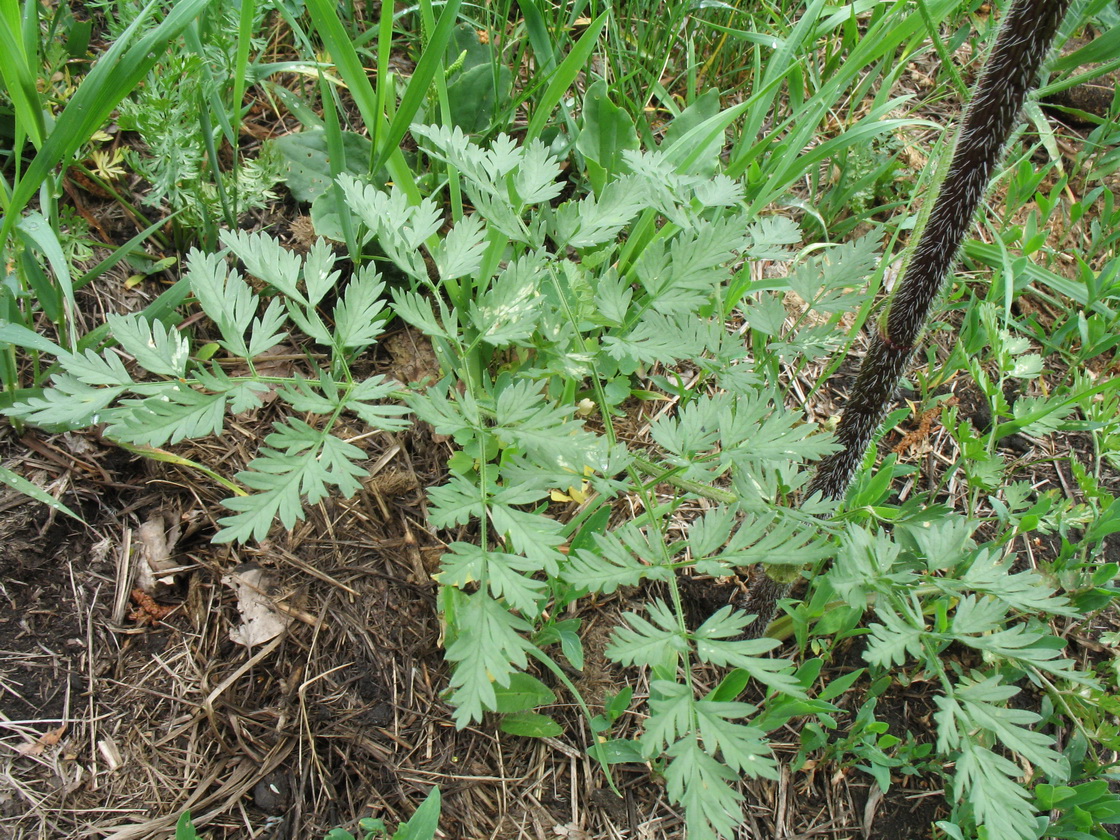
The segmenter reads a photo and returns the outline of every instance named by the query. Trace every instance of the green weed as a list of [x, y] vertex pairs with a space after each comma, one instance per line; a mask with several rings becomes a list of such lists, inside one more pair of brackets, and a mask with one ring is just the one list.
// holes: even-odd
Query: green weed
[[[816, 756], [867, 772], [884, 792], [906, 775], [941, 775], [955, 813], [939, 828], [950, 837], [1096, 836], [1118, 814], [1103, 751], [1116, 746], [1114, 675], [1075, 668], [1049, 621], [1080, 620], [1113, 602], [1116, 565], [1100, 561], [1102, 543], [1120, 529], [1120, 505], [1088, 468], [1069, 464], [1080, 500], [1034, 493], [1000, 444], [1012, 437], [1083, 431], [1093, 440], [1095, 465], [1120, 466], [1120, 388], [1085, 371], [1116, 351], [1117, 303], [1113, 123], [1101, 123], [1072, 172], [1054, 162], [1036, 173], [1026, 145], [1003, 170], [1007, 204], [1034, 207], [964, 246], [969, 264], [997, 269], [990, 291], [957, 294], [964, 321], [956, 347], [915, 377], [928, 404], [952, 375], [968, 374], [992, 416], [983, 428], [950, 406], [944, 416], [967, 491], [962, 514], [944, 507], [944, 483], [898, 504], [894, 482], [915, 469], [871, 451], [843, 506], [806, 495], [806, 466], [837, 450], [831, 435], [794, 407], [798, 377], [815, 370], [811, 394], [842, 361], [871, 312], [894, 243], [914, 221], [910, 214], [881, 231], [872, 217], [910, 201], [894, 156], [917, 105], [891, 93], [908, 59], [985, 39], [952, 0], [831, 6], [822, 0], [750, 10], [674, 8], [664, 21], [655, 6], [419, 3], [412, 41], [417, 66], [406, 84], [390, 68], [405, 21], [386, 3], [372, 27], [324, 0], [307, 0], [305, 19], [281, 3], [275, 9], [306, 58], [322, 47], [335, 66], [314, 65], [317, 96], [304, 101], [273, 79], [305, 62], [265, 63], [258, 32], [266, 4], [181, 3], [156, 24], [155, 8], [116, 3], [117, 42], [74, 89], [41, 91], [38, 79], [61, 59], [54, 35], [65, 29], [71, 56], [83, 53], [81, 26], [2, 7], [0, 64], [11, 98], [14, 131], [0, 240], [12, 281], [0, 288], [0, 371], [12, 420], [58, 430], [101, 426], [105, 440], [162, 459], [180, 442], [229, 433], [229, 419], [276, 396], [274, 425], [237, 475], [192, 464], [229, 492], [215, 542], [262, 540], [329, 494], [355, 495], [366, 473], [362, 438], [425, 422], [454, 444], [444, 483], [428, 489], [430, 524], [454, 532], [437, 573], [455, 724], [471, 726], [492, 712], [506, 734], [560, 737], [559, 685], [583, 708], [598, 763], [649, 762], [696, 837], [731, 836], [743, 820], [740, 777], [777, 777], [770, 736], [795, 718], [802, 725], [799, 763]], [[107, 177], [121, 161], [100, 157], [94, 134], [119, 104], [119, 124], [142, 135], [146, 148], [122, 159], [151, 184], [147, 202], [175, 210], [181, 230], [211, 228], [213, 247], [188, 253], [182, 278], [142, 312], [116, 316], [83, 337], [73, 325], [74, 293], [136, 250], [158, 223], [77, 278], [58, 200], [59, 169], [78, 161]], [[681, 576], [728, 577], [756, 564], [809, 588], [762, 639], [748, 610], [730, 605], [692, 623], [682, 603]], [[645, 676], [589, 709], [568, 674], [585, 666], [578, 609], [624, 587], [644, 587], [643, 606], [626, 611], [605, 652], [610, 662]], [[301, 258], [266, 233], [234, 232], [239, 214], [265, 203], [282, 164], [286, 188], [309, 207], [317, 231], [345, 244], [346, 259], [322, 238]], [[430, 340], [441, 367], [437, 381], [401, 385], [358, 364], [398, 318]], [[284, 102], [305, 127], [250, 160], [239, 147], [245, 92], [253, 83]], [[875, 713], [890, 687], [919, 682], [933, 686], [935, 739], [892, 731]], [[1110, 4], [1096, 1], [1078, 7], [1104, 34], [1053, 68], [1062, 86], [1081, 62], [1103, 58], [1120, 25]], [[1015, 315], [1023, 296], [1079, 305], [1052, 325]], [[440, 809], [436, 791], [392, 837], [432, 838]], [[1059, 543], [1055, 558], [1021, 569], [1011, 552], [1037, 533]], [[865, 665], [826, 683], [820, 674], [844, 644], [862, 644]], [[298, 344], [305, 359], [283, 376], [258, 364], [282, 341]], [[729, 109], [710, 82], [734, 78], [750, 85]], [[637, 444], [619, 432], [622, 417], [648, 422], [648, 440]], [[806, 235], [842, 240], [859, 226], [872, 233], [844, 244], [802, 245]], [[935, 95], [964, 88], [947, 64]], [[792, 636], [798, 662], [767, 655]], [[389, 833], [375, 820], [357, 825], [364, 840]], [[633, 711], [644, 721], [634, 738], [618, 734]], [[911, 414], [903, 408], [887, 417], [878, 437]], [[1048, 232], [1066, 214], [1071, 229], [1057, 242]], [[0, 476], [60, 509], [49, 494]], [[1060, 268], [1069, 249], [1079, 256], [1073, 274]], [[1077, 731], [1062, 750], [1051, 730]], [[176, 836], [196, 837], [186, 814]]]

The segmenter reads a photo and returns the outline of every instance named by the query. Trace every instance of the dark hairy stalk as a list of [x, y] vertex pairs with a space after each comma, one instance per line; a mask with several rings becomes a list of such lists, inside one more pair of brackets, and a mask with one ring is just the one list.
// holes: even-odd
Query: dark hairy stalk
[[867, 356], [863, 360], [851, 397], [836, 433], [843, 448], [822, 462], [808, 490], [834, 498], [842, 497], [890, 403], [927, 322], [932, 307], [950, 273], [954, 261], [1029, 91], [1034, 87], [1042, 63], [1070, 0], [1016, 0], [1006, 17], [977, 84], [954, 149], [951, 164], [920, 237]]
[[[924, 330], [933, 305], [950, 275], [956, 256], [1030, 90], [1035, 86], [1039, 70], [1071, 0], [1015, 0], [1004, 20], [977, 83], [956, 142], [949, 167], [918, 240], [861, 367], [836, 433], [842, 449], [822, 461], [807, 491], [837, 499], [844, 495], [887, 409]], [[750, 611], [760, 615], [753, 628], [760, 633], [773, 616], [777, 601], [789, 593], [789, 584], [776, 579], [748, 596]]]

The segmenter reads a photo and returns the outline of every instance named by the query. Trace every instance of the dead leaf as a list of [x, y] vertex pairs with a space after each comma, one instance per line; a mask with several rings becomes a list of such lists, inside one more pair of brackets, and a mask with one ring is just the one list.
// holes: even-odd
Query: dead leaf
[[91, 455], [100, 451], [100, 447], [93, 443], [87, 435], [75, 434], [70, 432], [66, 432], [61, 435], [62, 442], [70, 452], [76, 455], [83, 456]]
[[864, 809], [863, 822], [863, 836], [865, 840], [871, 836], [871, 829], [878, 809], [883, 800], [884, 795], [877, 783], [872, 783]]
[[175, 584], [174, 575], [164, 575], [160, 574], [178, 566], [171, 558], [171, 553], [179, 537], [179, 524], [173, 520], [169, 527], [166, 517], [161, 513], [155, 513], [139, 526], [136, 532], [140, 559], [135, 586], [150, 595], [155, 593], [158, 586], [171, 586]]
[[553, 827], [553, 833], [558, 837], [568, 840], [589, 840], [590, 835], [576, 823], [572, 822], [562, 825], [557, 825]]
[[302, 255], [307, 253], [317, 237], [310, 215], [298, 215], [289, 223], [289, 229], [292, 239], [291, 249], [295, 252]]
[[111, 772], [119, 768], [123, 762], [119, 748], [113, 738], [107, 736], [97, 741], [98, 750], [108, 766], [108, 770]]
[[222, 583], [235, 589], [242, 624], [230, 631], [230, 639], [235, 643], [250, 647], [268, 642], [283, 632], [291, 621], [290, 617], [277, 611], [272, 595], [272, 585], [265, 571], [257, 563], [247, 563], [238, 567], [222, 578]]
[[18, 754], [26, 756], [39, 756], [49, 747], [56, 746], [68, 727], [64, 724], [55, 729], [50, 730], [42, 735], [34, 741], [25, 742], [14, 749]]

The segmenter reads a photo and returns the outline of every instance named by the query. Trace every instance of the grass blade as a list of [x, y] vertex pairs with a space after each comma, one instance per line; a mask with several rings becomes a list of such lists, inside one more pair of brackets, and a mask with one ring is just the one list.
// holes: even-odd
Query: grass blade
[[462, 0], [449, 0], [443, 11], [417, 64], [380, 149], [374, 165], [374, 172], [380, 169], [392, 152], [399, 151], [398, 147], [426, 96], [435, 73], [443, 67], [445, 51], [450, 40]]
[[152, 0], [97, 63], [71, 98], [24, 175], [15, 186], [0, 232], [0, 243], [5, 242], [15, 226], [21, 212], [53, 170], [68, 160], [105, 122], [122, 99], [132, 91], [158, 62], [164, 46], [180, 34], [212, 0], [180, 0], [156, 27], [137, 38], [143, 23], [157, 7], [157, 1]]
[[[388, 91], [376, 94], [359, 57], [333, 5], [325, 0], [307, 0], [307, 7], [317, 31], [348, 88], [371, 134], [379, 140], [374, 149], [374, 159], [371, 163], [371, 172], [375, 173], [386, 165], [392, 177], [415, 204], [420, 202], [420, 193], [414, 182], [414, 177], [404, 160], [398, 146], [421, 103], [436, 69], [442, 65], [442, 54], [451, 33], [461, 0], [451, 0], [446, 7], [427, 50], [418, 63], [407, 92], [390, 126], [384, 129], [385, 116], [382, 110], [387, 104]], [[423, 89], [413, 95], [413, 85]]]
[[153, 223], [117, 248], [106, 258], [75, 280], [73, 286], [76, 291], [101, 276], [135, 250], [148, 238], [159, 231], [159, 229], [182, 213], [182, 209]]
[[82, 523], [87, 524], [84, 519], [70, 508], [45, 490], [32, 482], [9, 469], [0, 467], [0, 482], [35, 500], [69, 516]]
[[350, 92], [366, 126], [372, 131], [373, 127], [384, 116], [376, 110], [377, 97], [359, 56], [336, 10], [336, 5], [325, 0], [307, 0], [306, 6], [316, 30]]
[[584, 69], [597, 43], [599, 36], [608, 20], [608, 12], [603, 12], [589, 25], [587, 30], [575, 45], [553, 75], [533, 114], [526, 131], [525, 140], [527, 142], [539, 137], [550, 117], [553, 110], [578, 76]]
[[19, 33], [20, 25], [20, 13], [16, 2], [4, 2], [0, 8], [0, 76], [4, 80], [16, 114], [17, 123], [32, 141], [36, 148], [41, 148], [45, 132], [41, 100], [30, 58], [24, 48], [24, 43]]
[[74, 347], [77, 340], [72, 315], [76, 308], [73, 284], [69, 269], [68, 263], [57, 235], [45, 218], [40, 213], [30, 213], [21, 220], [17, 227], [20, 233], [33, 242], [46, 258], [53, 271], [57, 288], [50, 290], [56, 298], [61, 295], [60, 305], [64, 300], [65, 307], [57, 306], [65, 323], [58, 325], [66, 331], [67, 347]]
[[248, 59], [256, 8], [256, 0], [241, 0], [239, 12], [238, 37], [237, 48], [233, 70], [232, 90], [234, 149], [238, 149], [246, 83], [248, 72]]
[[57, 356], [65, 354], [65, 350], [45, 337], [26, 327], [17, 323], [0, 320], [0, 342], [7, 344], [50, 354]]
[[556, 66], [556, 57], [553, 47], [553, 40], [550, 36], [545, 18], [538, 4], [532, 0], [524, 0], [518, 3], [522, 13], [527, 37], [535, 55], [538, 72], [544, 75], [551, 73]]

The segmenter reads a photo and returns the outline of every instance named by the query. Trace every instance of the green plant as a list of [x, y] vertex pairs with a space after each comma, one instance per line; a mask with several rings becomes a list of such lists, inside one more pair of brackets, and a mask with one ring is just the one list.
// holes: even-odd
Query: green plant
[[[904, 739], [890, 732], [888, 723], [876, 719], [875, 713], [879, 696], [893, 681], [884, 676], [875, 681], [843, 737], [833, 741], [829, 741], [829, 731], [838, 727], [832, 714], [819, 714], [816, 719], [808, 719], [801, 730], [801, 748], [793, 766], [803, 765], [809, 752], [822, 749], [824, 757], [833, 759], [841, 767], [852, 766], [867, 773], [874, 778], [881, 791], [888, 792], [892, 785], [892, 771], [902, 775], [918, 775], [940, 766], [939, 762], [929, 761], [935, 745], [928, 742], [917, 742], [911, 732]], [[843, 687], [848, 690], [856, 677], [862, 676], [862, 669], [858, 669], [845, 676]], [[834, 698], [843, 692], [829, 685], [829, 693], [820, 695], [818, 699]]]
[[[850, 527], [833, 567], [813, 586], [840, 596], [852, 609], [872, 613], [864, 656], [875, 678], [900, 668], [907, 681], [930, 681], [941, 690], [936, 697], [937, 755], [946, 768], [956, 806], [953, 823], [983, 825], [991, 838], [1038, 838], [1034, 807], [1020, 766], [1006, 757], [1005, 750], [1025, 758], [1036, 769], [1034, 780], [1062, 784], [1070, 779], [1070, 764], [1055, 748], [1053, 737], [1039, 729], [1042, 716], [1013, 701], [1022, 691], [1014, 684], [1024, 678], [1056, 702], [1071, 688], [1096, 687], [1098, 682], [1061, 655], [1064, 642], [1034, 616], [1075, 616], [1079, 612], [1034, 571], [1012, 572], [1010, 559], [996, 546], [976, 544], [970, 536], [975, 526], [963, 517], [945, 517], [895, 527], [893, 535]], [[946, 655], [953, 646], [957, 655]]]
[[[830, 451], [831, 442], [784, 407], [781, 393], [763, 371], [832, 346], [839, 291], [873, 263], [873, 241], [849, 245], [799, 266], [787, 282], [754, 287], [727, 266], [740, 252], [750, 258], [785, 259], [796, 230], [780, 216], [746, 221], [737, 209], [742, 187], [727, 178], [683, 174], [660, 153], [626, 153], [627, 168], [595, 195], [551, 207], [560, 166], [539, 141], [520, 148], [501, 136], [490, 150], [477, 147], [458, 130], [414, 129], [455, 170], [477, 211], [437, 238], [443, 217], [430, 200], [411, 206], [402, 190], [381, 191], [344, 175], [339, 179], [358, 228], [367, 230], [413, 287], [391, 289], [392, 312], [432, 338], [446, 376], [426, 390], [401, 393], [381, 376], [355, 381], [349, 363], [379, 336], [385, 316], [382, 279], [366, 264], [343, 286], [330, 249], [319, 243], [303, 261], [262, 234], [224, 233], [221, 241], [271, 293], [256, 294], [220, 254], [189, 254], [185, 279], [217, 333], [208, 343], [140, 315], [109, 317], [118, 348], [78, 354], [54, 348], [60, 367], [50, 387], [8, 409], [9, 416], [52, 427], [104, 424], [107, 438], [148, 449], [222, 431], [225, 413], [251, 409], [268, 388], [303, 418], [280, 419], [247, 469], [223, 483], [234, 491], [216, 540], [262, 539], [277, 519], [288, 528], [331, 488], [348, 495], [358, 490], [364, 453], [335, 432], [344, 414], [383, 430], [403, 427], [405, 407], [382, 402], [399, 395], [417, 416], [457, 441], [449, 482], [430, 491], [432, 525], [477, 527], [477, 541], [451, 543], [440, 572], [456, 720], [463, 726], [490, 710], [505, 711], [514, 730], [547, 735], [547, 722], [516, 703], [541, 702], [540, 684], [517, 676], [534, 657], [566, 679], [543, 646], [556, 639], [571, 664], [580, 664], [573, 631], [543, 617], [584, 594], [648, 580], [668, 583], [673, 598], [653, 601], [648, 617], [630, 613], [608, 654], [620, 663], [653, 668], [656, 690], [640, 753], [663, 764], [673, 800], [683, 802], [695, 831], [727, 833], [738, 817], [730, 770], [770, 775], [775, 769], [748, 704], [696, 695], [690, 674], [695, 665], [736, 666], [782, 695], [804, 696], [785, 663], [762, 657], [774, 640], [735, 641], [750, 617], [728, 607], [692, 631], [685, 626], [675, 579], [680, 568], [721, 575], [737, 565], [819, 556], [826, 548], [816, 518], [785, 503], [805, 480], [797, 465]], [[685, 361], [724, 392], [684, 391], [678, 412], [653, 422], [657, 454], [630, 452], [617, 440], [612, 418], [638, 388], [639, 373]], [[260, 376], [253, 363], [294, 329], [326, 352], [304, 375]], [[666, 517], [698, 495], [718, 505], [691, 526], [689, 545], [666, 538]], [[787, 330], [776, 285], [820, 306], [823, 320]], [[548, 508], [549, 495], [586, 479], [594, 503], [574, 519]], [[598, 512], [626, 492], [644, 500], [646, 514], [609, 532]], [[724, 314], [738, 306], [752, 322], [757, 364], [723, 325]], [[593, 431], [576, 413], [586, 400], [602, 426]], [[660, 502], [653, 490], [667, 480], [683, 494]], [[581, 546], [569, 557], [559, 550], [568, 541]], [[429, 248], [434, 274], [417, 251]]]
[[[360, 488], [362, 450], [331, 433], [345, 412], [381, 429], [403, 429], [405, 408], [378, 404], [398, 389], [381, 374], [355, 382], [348, 367], [355, 355], [374, 343], [383, 328], [383, 280], [371, 267], [357, 273], [334, 303], [329, 329], [318, 308], [340, 279], [335, 256], [325, 244], [314, 245], [305, 262], [263, 234], [223, 233], [222, 240], [253, 274], [282, 294], [262, 309], [260, 296], [218, 256], [192, 251], [187, 260], [187, 278], [196, 301], [217, 327], [217, 341], [192, 354], [191, 341], [175, 328], [141, 314], [108, 317], [118, 349], [72, 353], [53, 347], [63, 372], [53, 374], [51, 387], [7, 409], [8, 415], [47, 427], [81, 427], [104, 422], [107, 436], [126, 445], [154, 450], [183, 439], [221, 433], [227, 410], [236, 413], [260, 407], [262, 394], [272, 390], [296, 412], [311, 412], [323, 418], [317, 426], [293, 416], [277, 424], [238, 481], [256, 492], [250, 495], [236, 483], [221, 482], [237, 494], [225, 503], [235, 513], [222, 520], [218, 541], [262, 539], [277, 517], [287, 528], [303, 517], [303, 510], [335, 488], [350, 496]], [[259, 374], [253, 363], [284, 339], [289, 321], [329, 352], [325, 361], [308, 376], [279, 377]], [[122, 352], [156, 381], [134, 377], [122, 363]], [[227, 368], [241, 364], [247, 373], [230, 375]], [[220, 348], [228, 354], [224, 359], [211, 359]]]
[[[60, 342], [71, 350], [78, 343], [74, 325], [75, 291], [107, 271], [153, 231], [153, 226], [79, 278], [72, 277], [61, 230], [59, 166], [64, 172], [121, 101], [140, 81], [155, 63], [161, 47], [175, 38], [206, 5], [206, 0], [183, 2], [146, 33], [142, 27], [157, 7], [155, 1], [144, 7], [78, 86], [66, 91], [65, 104], [48, 132], [48, 117], [54, 113], [53, 88], [43, 77], [43, 52], [51, 52], [55, 34], [65, 19], [69, 27], [67, 46], [70, 56], [83, 57], [90, 27], [66, 19], [61, 10], [51, 18], [44, 38], [40, 3], [26, 2], [21, 9], [15, 1], [0, 3], [0, 70], [13, 106], [12, 146], [7, 157], [12, 164], [13, 181], [0, 176], [0, 257], [7, 279], [0, 288], [0, 387], [10, 393], [22, 386], [15, 354], [16, 344], [31, 349], [33, 357], [47, 346], [33, 332], [40, 315], [53, 324]], [[70, 508], [8, 469], [0, 469], [0, 480], [37, 500], [80, 520]], [[38, 211], [27, 211], [27, 205], [38, 192], [43, 202]], [[25, 169], [22, 161], [27, 141], [35, 154]]]
[[[788, 669], [759, 657], [773, 641], [734, 642], [749, 617], [728, 608], [691, 632], [683, 624], [675, 571], [692, 565], [710, 575], [739, 565], [820, 551], [813, 520], [772, 502], [797, 488], [795, 461], [826, 451], [827, 443], [796, 424], [758, 374], [780, 353], [791, 358], [819, 350], [823, 323], [788, 333], [777, 293], [735, 282], [723, 267], [737, 249], [752, 257], [783, 257], [780, 244], [793, 234], [779, 217], [746, 228], [730, 209], [737, 186], [725, 179], [682, 174], [658, 154], [623, 152], [628, 172], [604, 182], [599, 194], [551, 208], [543, 202], [557, 193], [557, 164], [538, 143], [519, 148], [502, 139], [485, 151], [454, 130], [423, 129], [431, 151], [456, 169], [478, 215], [464, 217], [432, 251], [433, 273], [414, 251], [435, 221], [424, 207], [409, 210], [401, 197], [342, 180], [350, 205], [390, 258], [429, 298], [408, 290], [393, 293], [396, 313], [431, 337], [448, 376], [426, 392], [406, 396], [415, 413], [462, 448], [450, 461], [451, 481], [431, 491], [433, 525], [478, 527], [478, 542], [452, 542], [440, 571], [456, 719], [463, 725], [502, 703], [500, 692], [533, 657], [563, 676], [540, 645], [565, 638], [550, 624], [527, 640], [540, 618], [582, 594], [655, 579], [670, 585], [674, 602], [654, 601], [648, 617], [632, 613], [607, 654], [622, 664], [651, 666], [656, 682], [647, 732], [639, 744], [610, 742], [597, 752], [602, 761], [639, 754], [662, 762], [673, 799], [684, 802], [693, 832], [729, 831], [737, 806], [726, 772], [705, 753], [719, 749], [729, 767], [751, 774], [773, 772], [759, 731], [739, 721], [753, 709], [729, 697], [696, 697], [688, 675], [695, 662], [735, 665], [780, 692], [801, 696], [805, 688], [783, 675]], [[720, 397], [692, 387], [682, 393], [679, 415], [654, 422], [653, 437], [663, 451], [651, 459], [623, 449], [615, 440], [612, 417], [633, 392], [640, 369], [685, 360], [698, 365], [703, 377], [730, 390]], [[864, 244], [802, 267], [787, 283], [825, 311], [841, 280], [868, 269], [871, 252]], [[737, 502], [748, 517], [737, 524], [733, 508], [719, 507], [694, 524], [688, 545], [665, 540], [663, 522], [688, 496], [657, 504], [649, 494], [663, 480], [724, 505]], [[741, 305], [755, 327], [760, 361], [752, 365], [724, 331], [721, 314]], [[570, 522], [543, 515], [550, 495], [577, 482], [586, 476], [590, 505]], [[598, 511], [623, 492], [638, 493], [650, 514], [608, 532]], [[575, 412], [582, 403], [599, 412], [602, 431], [593, 435]], [[743, 498], [711, 484], [727, 473]], [[561, 646], [570, 663], [580, 666], [578, 642]], [[739, 435], [751, 435], [750, 450], [737, 445]], [[631, 236], [621, 243], [616, 234], [629, 224]], [[567, 540], [571, 546], [567, 559], [557, 548]]]
[[436, 834], [441, 810], [441, 797], [439, 788], [435, 786], [408, 821], [400, 823], [395, 831], [390, 834], [383, 820], [375, 818], [362, 818], [359, 822], [360, 832], [357, 836], [342, 828], [335, 828], [328, 833], [323, 840], [391, 840], [433, 840]]
[[[899, 287], [890, 298], [837, 429], [841, 448], [821, 462], [809, 490], [811, 496], [842, 499], [866, 453], [926, 327], [931, 308], [941, 292], [972, 219], [1067, 8], [1067, 0], [1017, 0], [1002, 23], [969, 106], [951, 156], [944, 159], [944, 175], [936, 179], [937, 196], [919, 225], [912, 252], [908, 255]], [[758, 632], [770, 621], [780, 598], [787, 594], [796, 570], [771, 569], [754, 599], [759, 613]], [[978, 453], [975, 438], [965, 441]]]
[[1103, 826], [1120, 823], [1120, 796], [1110, 790], [1108, 781], [1102, 779], [1078, 785], [1039, 785], [1035, 793], [1036, 805], [1040, 811], [1056, 811], [1061, 815], [1051, 822], [1044, 836], [1050, 838], [1067, 838], [1088, 837], [1106, 840], [1115, 836]]
[[190, 811], [185, 811], [180, 816], [176, 823], [175, 834], [175, 840], [203, 840], [197, 832], [191, 819]]
[[[429, 490], [430, 525], [454, 536], [437, 573], [451, 679], [447, 695], [459, 727], [495, 713], [504, 732], [537, 738], [562, 735], [545, 669], [583, 706], [599, 763], [649, 762], [696, 837], [729, 836], [741, 820], [739, 777], [776, 775], [768, 734], [803, 716], [802, 749], [869, 772], [885, 791], [899, 774], [944, 773], [956, 810], [946, 834], [1014, 838], [1094, 830], [1114, 814], [1098, 755], [1059, 754], [1047, 728], [1072, 724], [1106, 746], [1117, 742], [1108, 688], [1071, 667], [1046, 621], [1081, 617], [1111, 602], [1116, 566], [1095, 562], [1101, 542], [1120, 527], [1120, 505], [1083, 469], [1073, 475], [1084, 501], [1032, 496], [1028, 485], [1008, 484], [1001, 439], [1091, 424], [1101, 461], [1115, 457], [1114, 388], [1073, 373], [1055, 389], [1007, 400], [1005, 384], [1037, 380], [1046, 367], [1009, 314], [1020, 287], [1007, 246], [1035, 247], [1062, 194], [1018, 163], [1009, 179], [1015, 196], [1037, 196], [1039, 216], [991, 245], [1009, 277], [1003, 291], [971, 306], [958, 348], [940, 373], [968, 370], [992, 408], [989, 428], [946, 413], [970, 487], [966, 521], [918, 498], [892, 505], [891, 481], [914, 470], [893, 457], [857, 476], [840, 521], [833, 501], [810, 494], [804, 465], [835, 453], [835, 442], [792, 407], [797, 375], [852, 343], [840, 318], [855, 309], [859, 329], [878, 287], [879, 232], [851, 243], [790, 250], [804, 235], [791, 218], [762, 212], [806, 182], [824, 237], [835, 233], [842, 204], [883, 186], [890, 167], [862, 169], [861, 147], [890, 146], [909, 119], [880, 119], [899, 108], [889, 84], [953, 3], [870, 4], [866, 14], [813, 2], [783, 37], [740, 30], [756, 82], [748, 99], [729, 110], [697, 86], [694, 28], [681, 55], [656, 52], [665, 36], [604, 12], [558, 39], [566, 10], [527, 2], [511, 36], [484, 45], [459, 22], [461, 12], [488, 16], [496, 32], [509, 20], [486, 9], [419, 3], [420, 59], [400, 102], [388, 62], [395, 22], [393, 4], [382, 4], [376, 31], [355, 40], [335, 6], [308, 0], [312, 32], [288, 14], [294, 40], [310, 55], [316, 36], [329, 52], [372, 137], [347, 129], [340, 84], [320, 72], [321, 115], [289, 98], [309, 129], [282, 142], [292, 194], [311, 202], [316, 228], [346, 243], [352, 269], [322, 240], [302, 259], [265, 234], [223, 233], [221, 253], [190, 253], [182, 281], [143, 313], [112, 317], [98, 331], [53, 342], [18, 323], [0, 324], [0, 338], [33, 351], [35, 380], [51, 375], [47, 388], [16, 394], [7, 416], [53, 429], [103, 425], [105, 439], [161, 459], [182, 440], [233, 433], [227, 416], [257, 409], [273, 391], [277, 419], [246, 468], [232, 477], [189, 463], [230, 492], [216, 542], [259, 540], [331, 492], [352, 496], [363, 484], [367, 435], [406, 428], [409, 411], [454, 443], [444, 483]], [[241, 119], [243, 86], [271, 71], [249, 63], [257, 4], [221, 8], [196, 27], [177, 66], [205, 66], [214, 22], [239, 28], [217, 46], [234, 72], [231, 89], [211, 79], [186, 92], [151, 79], [183, 135], [196, 104], [218, 125], [190, 124], [192, 173], [215, 163], [213, 149]], [[614, 664], [647, 672], [648, 696], [627, 685], [591, 710], [568, 676], [584, 666], [579, 620], [567, 612], [624, 587], [646, 587], [646, 604], [626, 612], [605, 653]], [[410, 387], [355, 373], [394, 317], [426, 335], [442, 365], [439, 380]], [[1090, 312], [1068, 320], [1048, 346], [1076, 360], [1109, 351], [1115, 283], [1087, 269], [1081, 284], [1035, 283], [1080, 293]], [[889, 731], [875, 710], [890, 686], [923, 681], [938, 688], [937, 744]], [[682, 605], [681, 575], [728, 577], [761, 562], [774, 585], [693, 622]], [[818, 686], [824, 662], [864, 636], [871, 689], [845, 727], [836, 699], [862, 690], [863, 668]], [[1029, 572], [1013, 572], [1008, 548], [1037, 530], [1061, 540], [1058, 557]], [[502, 62], [522, 31], [546, 77], [529, 90], [512, 90]], [[569, 99], [572, 81], [602, 52], [618, 71], [637, 53], [644, 69], [587, 85], [580, 107]], [[808, 567], [809, 597], [758, 640], [775, 602]], [[49, 239], [55, 219], [19, 223], [60, 274], [67, 262]], [[438, 792], [417, 813], [394, 837], [432, 837], [438, 817]], [[463, 132], [498, 130], [531, 101], [522, 145], [503, 133], [482, 144]], [[281, 340], [298, 346], [304, 358], [281, 375], [261, 365]], [[642, 114], [644, 77], [671, 119], [654, 131]], [[688, 90], [677, 104], [651, 60], [683, 68]], [[789, 634], [814, 657], [798, 664], [766, 656]], [[1101, 259], [1114, 247], [1109, 232], [1088, 226], [1087, 237]], [[852, 167], [833, 195], [824, 173], [832, 160]], [[479, 92], [494, 106], [473, 115], [454, 105]], [[650, 427], [643, 445], [621, 432], [622, 418]], [[978, 546], [971, 534], [985, 515], [999, 534]], [[378, 820], [357, 823], [366, 840], [388, 833]], [[634, 739], [618, 734], [636, 711], [644, 723]], [[726, 130], [746, 126], [724, 164]], [[420, 146], [414, 157], [398, 147], [410, 127]], [[216, 180], [208, 212], [228, 214]], [[1103, 189], [1078, 211], [1112, 207]], [[768, 26], [783, 26], [795, 9], [778, 6]], [[26, 251], [20, 267], [45, 286]], [[1065, 809], [1048, 827], [1037, 812]], [[758, 264], [789, 264], [762, 275]], [[362, 61], [378, 64], [372, 84]], [[419, 115], [443, 125], [412, 126]], [[342, 827], [327, 837], [354, 840]]]
[[[58, 328], [60, 340], [69, 347], [75, 340], [67, 312], [72, 310], [74, 285], [57, 240], [57, 196], [60, 191], [55, 169], [69, 165], [76, 153], [106, 121], [116, 105], [136, 87], [158, 60], [162, 47], [180, 34], [206, 5], [208, 0], [181, 2], [158, 24], [145, 33], [144, 23], [157, 7], [154, 1], [143, 9], [76, 88], [48, 134], [45, 129], [44, 114], [49, 112], [47, 100], [39, 94], [35, 82], [39, 72], [38, 21], [39, 4], [28, 2], [21, 13], [14, 0], [0, 6], [0, 71], [8, 85], [17, 112], [15, 148], [21, 148], [24, 138], [30, 138], [37, 151], [26, 169], [19, 168], [12, 184], [0, 178], [0, 208], [5, 213], [0, 227], [0, 253], [5, 263], [20, 266], [15, 275], [19, 282], [15, 295], [5, 286], [0, 311], [7, 321], [27, 326], [34, 322], [34, 309], [29, 301], [35, 299]], [[6, 361], [0, 364], [0, 379], [7, 390], [15, 386], [16, 374], [10, 346]], [[48, 200], [40, 212], [24, 215], [25, 207], [38, 192]], [[39, 267], [34, 251], [46, 258], [56, 276], [49, 280]]]

